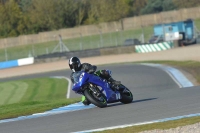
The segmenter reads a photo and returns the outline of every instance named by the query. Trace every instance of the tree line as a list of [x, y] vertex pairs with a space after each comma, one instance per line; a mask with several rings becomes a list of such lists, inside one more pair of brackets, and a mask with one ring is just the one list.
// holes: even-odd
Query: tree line
[[46, 31], [50, 31], [59, 29], [64, 28], [69, 28], [78, 26], [83, 25], [95, 24], [103, 22], [117, 21], [123, 18], [136, 16], [145, 14], [156, 13], [164, 11], [172, 10], [176, 9], [192, 7], [200, 5], [200, 0], [138, 0], [0, 0], [0, 38], [11, 37], [22, 35], [33, 34]]

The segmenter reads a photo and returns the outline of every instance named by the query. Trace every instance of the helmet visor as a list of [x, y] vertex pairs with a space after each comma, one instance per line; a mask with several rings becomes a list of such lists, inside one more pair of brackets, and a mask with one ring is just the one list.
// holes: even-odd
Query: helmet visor
[[79, 71], [80, 64], [78, 63], [73, 63], [71, 64], [71, 68], [75, 73], [75, 71]]

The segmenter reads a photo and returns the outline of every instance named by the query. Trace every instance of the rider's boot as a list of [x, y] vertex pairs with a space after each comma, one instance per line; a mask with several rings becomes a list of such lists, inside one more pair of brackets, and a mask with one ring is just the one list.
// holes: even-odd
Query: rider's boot
[[111, 76], [108, 80], [111, 84], [111, 88], [115, 91], [123, 91], [123, 90], [120, 86], [121, 82], [119, 81], [114, 80]]
[[90, 105], [92, 103], [84, 96], [82, 96], [82, 103], [85, 105]]

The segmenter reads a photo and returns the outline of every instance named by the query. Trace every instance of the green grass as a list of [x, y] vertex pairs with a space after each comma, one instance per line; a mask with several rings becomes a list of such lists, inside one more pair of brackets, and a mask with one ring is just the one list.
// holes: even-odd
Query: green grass
[[19, 116], [23, 116], [30, 115], [34, 113], [44, 112], [45, 111], [60, 107], [68, 105], [73, 103], [81, 101], [80, 100], [80, 98], [75, 98], [77, 99], [63, 99], [53, 100], [39, 101], [41, 100], [35, 101], [23, 102], [12, 104], [11, 104], [0, 106], [0, 119], [14, 118]]
[[97, 133], [136, 133], [144, 131], [152, 130], [157, 129], [163, 130], [167, 129], [174, 128], [182, 126], [190, 125], [200, 122], [200, 117], [192, 117], [190, 118], [185, 118], [177, 120], [164, 122], [157, 123], [151, 124], [142, 125], [138, 126], [134, 126], [125, 128], [121, 128], [110, 130], [103, 131], [99, 132], [94, 132]]
[[66, 95], [67, 91], [68, 83], [66, 79], [46, 78], [38, 78], [34, 79], [22, 80], [17, 81], [5, 82], [1, 82], [0, 85], [0, 119], [11, 118], [24, 115], [29, 115], [34, 113], [43, 112], [51, 109], [70, 104], [76, 102], [80, 101], [81, 98], [71, 99], [66, 99]]
[[18, 81], [20, 82], [13, 81], [15, 82], [1, 83], [0, 86], [0, 105], [15, 103], [20, 101], [23, 96], [26, 92], [28, 88], [28, 84], [24, 82], [22, 82]]
[[196, 19], [195, 21], [194, 19], [194, 22], [198, 30], [200, 30], [200, 19]]

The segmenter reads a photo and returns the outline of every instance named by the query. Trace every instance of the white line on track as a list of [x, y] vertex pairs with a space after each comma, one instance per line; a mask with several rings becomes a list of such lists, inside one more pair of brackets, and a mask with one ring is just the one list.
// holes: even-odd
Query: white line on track
[[52, 78], [58, 78], [62, 79], [63, 78], [67, 80], [68, 82], [67, 94], [66, 97], [69, 98], [70, 97], [71, 89], [71, 84], [72, 84], [70, 79], [66, 77], [62, 76], [52, 76]]
[[156, 67], [161, 69], [168, 73], [168, 74], [177, 84], [180, 88], [189, 87], [195, 86], [193, 84], [193, 83], [188, 80], [179, 70], [172, 67], [167, 66], [159, 64], [143, 63], [140, 64], [143, 65], [150, 66], [152, 67]]
[[120, 128], [124, 128], [134, 126], [143, 125], [155, 123], [169, 121], [176, 120], [184, 118], [194, 117], [196, 116], [200, 116], [200, 113], [196, 113], [198, 114], [192, 114], [181, 116], [174, 117], [161, 119], [157, 120], [150, 121], [146, 122], [139, 123], [135, 123], [123, 125], [114, 126], [112, 127], [108, 127], [96, 129], [82, 131], [74, 132], [72, 133], [90, 133], [100, 131], [115, 129]]

